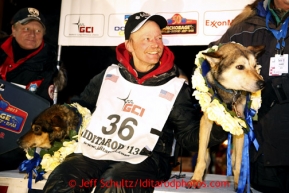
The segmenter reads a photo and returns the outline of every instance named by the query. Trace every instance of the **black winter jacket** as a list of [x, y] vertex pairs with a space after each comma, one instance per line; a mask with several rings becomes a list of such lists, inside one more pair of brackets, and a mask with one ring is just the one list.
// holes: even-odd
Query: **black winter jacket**
[[[33, 81], [44, 79], [39, 88], [37, 89], [36, 94], [49, 101], [52, 102], [52, 100], [48, 94], [48, 89], [49, 85], [53, 84], [53, 78], [58, 74], [57, 65], [57, 57], [55, 49], [50, 45], [45, 43], [43, 48], [40, 52], [23, 63], [15, 69], [7, 73], [6, 77], [6, 81], [11, 82], [17, 83], [22, 85], [26, 85]], [[7, 55], [0, 47], [0, 65], [2, 65], [6, 59]], [[5, 41], [8, 37], [0, 39], [0, 46]]]
[[[263, 2], [261, 2], [252, 9], [253, 16], [246, 18], [230, 27], [224, 35], [216, 42], [211, 44], [226, 43], [232, 41], [239, 43], [245, 46], [256, 45], [265, 45], [265, 51], [258, 59], [258, 63], [262, 66], [261, 70], [261, 74], [266, 82], [265, 88], [262, 92], [262, 105], [258, 112], [259, 117], [259, 121], [255, 123], [254, 128], [255, 132], [260, 148], [258, 152], [253, 151], [254, 161], [260, 154], [264, 154], [264, 163], [268, 166], [278, 166], [285, 165], [289, 166], [289, 147], [288, 143], [289, 139], [289, 104], [288, 102], [281, 104], [278, 99], [272, 87], [272, 81], [284, 81], [283, 89], [286, 85], [288, 87], [281, 91], [289, 93], [289, 84], [288, 73], [287, 77], [269, 76], [270, 57], [274, 57], [276, 53], [276, 45], [277, 41], [273, 34], [266, 26], [266, 20], [264, 14]], [[269, 22], [269, 27], [272, 29], [280, 30], [281, 26], [276, 24], [276, 22], [272, 16]], [[286, 34], [285, 42], [284, 54], [289, 54], [289, 33]], [[283, 21], [287, 18], [286, 16]]]
[[[167, 157], [169, 157], [172, 150], [173, 141], [175, 137], [180, 145], [184, 148], [190, 151], [198, 151], [199, 127], [200, 118], [202, 114], [198, 105], [198, 102], [192, 96], [192, 90], [188, 84], [184, 83], [177, 97], [173, 107], [162, 131], [163, 135], [159, 139], [153, 151], [162, 154]], [[77, 102], [83, 106], [88, 107], [93, 112], [96, 104], [105, 71], [104, 71], [92, 78], [90, 82], [86, 87], [79, 97], [75, 97], [71, 99], [71, 102]], [[166, 72], [159, 75], [155, 75], [143, 81], [142, 85], [153, 86], [162, 85], [178, 75], [178, 71], [176, 66], [174, 66]], [[227, 138], [227, 133], [223, 131], [221, 127], [215, 126], [211, 135], [209, 147], [223, 142]], [[120, 71], [124, 78], [132, 83], [139, 84], [137, 78], [127, 69], [131, 67], [125, 67], [123, 63], [119, 63]], [[124, 58], [118, 58], [118, 60], [125, 63]], [[166, 52], [170, 52], [167, 48]], [[124, 52], [124, 47], [123, 50], [119, 49]]]

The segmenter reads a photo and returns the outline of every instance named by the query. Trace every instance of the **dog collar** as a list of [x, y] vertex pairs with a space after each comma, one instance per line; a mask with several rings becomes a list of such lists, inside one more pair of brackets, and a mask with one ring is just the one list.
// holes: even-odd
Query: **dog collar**
[[228, 93], [233, 94], [237, 91], [231, 89], [227, 89], [223, 86], [217, 81], [214, 79], [214, 81], [217, 87]]
[[[232, 102], [231, 104], [227, 104], [227, 105], [231, 105], [231, 110], [233, 110], [235, 112], [237, 117], [241, 117], [241, 113], [237, 110], [236, 106], [236, 102], [239, 97], [240, 97], [241, 93], [241, 91], [231, 90], [233, 89], [227, 89], [223, 86], [217, 81], [214, 79], [215, 84], [216, 86], [224, 91], [233, 95]], [[216, 90], [214, 89], [213, 88], [215, 95], [218, 95]], [[208, 83], [206, 76], [205, 78]], [[218, 96], [219, 100], [221, 100], [220, 97], [219, 98]]]
[[63, 105], [73, 110], [73, 112], [74, 110], [77, 115], [79, 119], [79, 122], [76, 128], [76, 132], [78, 133], [78, 132], [83, 120], [82, 117], [82, 116], [79, 112], [77, 108], [71, 105], [64, 103]]

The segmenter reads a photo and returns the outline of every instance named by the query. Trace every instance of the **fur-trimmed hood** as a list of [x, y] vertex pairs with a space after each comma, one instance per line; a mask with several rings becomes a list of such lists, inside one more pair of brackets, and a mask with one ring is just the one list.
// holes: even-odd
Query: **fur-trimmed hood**
[[256, 0], [251, 4], [246, 5], [242, 12], [233, 19], [230, 25], [230, 27], [231, 27], [255, 15], [257, 15], [261, 17], [266, 17], [266, 15], [268, 11], [268, 5], [270, 2], [269, 10], [271, 13], [272, 17], [270, 20], [272, 21], [278, 26], [286, 20], [289, 15], [289, 11], [286, 12], [282, 11], [283, 12], [278, 11], [278, 12], [274, 9], [272, 8], [274, 7], [273, 4], [274, 0]]
[[268, 0], [256, 0], [251, 4], [246, 5], [242, 12], [233, 19], [230, 25], [230, 27], [231, 27], [245, 20], [250, 17], [252, 17], [252, 16], [257, 14], [258, 10], [257, 9], [259, 2], [263, 2], [263, 7], [266, 8], [268, 4]]

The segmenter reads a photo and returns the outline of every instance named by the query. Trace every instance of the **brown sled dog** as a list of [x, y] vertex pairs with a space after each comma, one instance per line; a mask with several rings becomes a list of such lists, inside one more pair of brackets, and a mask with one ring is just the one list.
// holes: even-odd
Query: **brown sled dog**
[[62, 105], [56, 104], [46, 109], [36, 117], [33, 121], [31, 126], [31, 130], [25, 134], [20, 138], [19, 137], [18, 143], [21, 148], [26, 149], [35, 147], [46, 148], [50, 148], [52, 143], [57, 140], [61, 141], [68, 137], [70, 130], [77, 130], [81, 122], [82, 118], [76, 107], [71, 106], [66, 104]]
[[[256, 57], [264, 48], [264, 46], [253, 46], [245, 47], [236, 43], [228, 43], [223, 45], [215, 52], [203, 53], [203, 54], [210, 65], [210, 70], [206, 76], [207, 80], [222, 101], [228, 105], [232, 105], [232, 110], [233, 108], [238, 116], [244, 118], [244, 108], [246, 104], [246, 92], [255, 92], [263, 88], [265, 84], [262, 77], [258, 73], [256, 69], [257, 64]], [[208, 149], [209, 138], [213, 123], [208, 117], [208, 115], [205, 111], [200, 121], [199, 144], [197, 163], [193, 176], [189, 182], [187, 188], [200, 188], [204, 177], [205, 171], [210, 161]], [[232, 163], [234, 179], [234, 185], [236, 189], [239, 179], [242, 156], [242, 152], [244, 140], [244, 133], [238, 136], [233, 134], [233, 148]], [[228, 92], [229, 90], [234, 92]]]

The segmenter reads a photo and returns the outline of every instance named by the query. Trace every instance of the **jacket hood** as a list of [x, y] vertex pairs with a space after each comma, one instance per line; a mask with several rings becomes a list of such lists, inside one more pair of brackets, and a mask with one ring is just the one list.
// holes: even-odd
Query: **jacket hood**
[[269, 6], [273, 0], [256, 0], [251, 4], [246, 5], [242, 12], [233, 19], [230, 25], [230, 27], [231, 27], [255, 15], [257, 15], [264, 18], [269, 10], [271, 13], [271, 15], [270, 22], [275, 23], [278, 25], [283, 22], [288, 17], [289, 13], [289, 11], [283, 16], [280, 18], [273, 8], [271, 7], [273, 6]]
[[174, 55], [170, 50], [168, 47], [164, 46], [163, 54], [160, 59], [160, 64], [158, 68], [139, 79], [136, 70], [131, 66], [130, 61], [132, 57], [126, 49], [124, 42], [116, 47], [116, 56], [118, 61], [126, 68], [127, 68], [128, 72], [132, 74], [141, 85], [145, 80], [146, 80], [150, 78], [164, 73], [167, 72], [173, 68], [174, 64]]
[[266, 10], [268, 3], [270, 3], [271, 0], [255, 0], [254, 2], [245, 6], [241, 13], [236, 16], [232, 21], [230, 25], [230, 27], [231, 27], [237, 24], [242, 22], [248, 18], [258, 14], [259, 15], [263, 17], [265, 17], [264, 14], [266, 14]]

